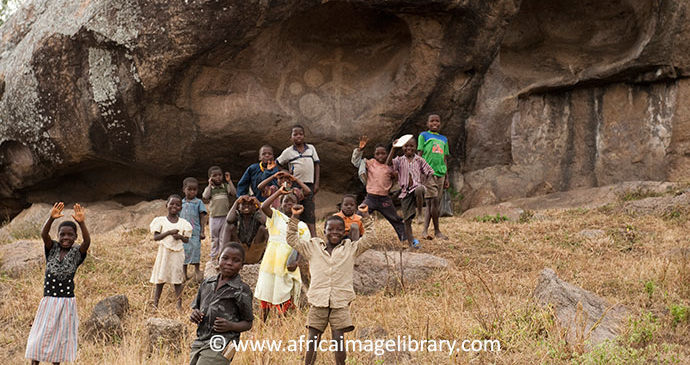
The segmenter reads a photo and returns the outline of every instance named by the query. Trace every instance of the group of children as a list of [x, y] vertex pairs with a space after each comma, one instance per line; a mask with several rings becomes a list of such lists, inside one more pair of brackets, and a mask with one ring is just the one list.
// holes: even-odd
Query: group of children
[[[383, 145], [376, 145], [373, 159], [364, 159], [362, 153], [369, 139], [363, 135], [351, 158], [366, 189], [366, 198], [357, 208], [357, 196], [348, 194], [343, 197], [340, 212], [326, 219], [324, 230], [325, 240], [316, 236], [314, 195], [319, 191], [320, 161], [315, 147], [304, 142], [304, 128], [296, 124], [291, 131], [292, 146], [286, 148], [275, 160], [272, 148], [266, 144], [259, 151], [259, 162], [251, 165], [242, 176], [236, 189], [227, 173], [216, 165], [208, 169], [209, 181], [201, 196], [209, 203], [209, 210], [197, 196], [200, 184], [193, 176], [183, 180], [184, 198], [174, 194], [166, 200], [167, 215], [155, 218], [150, 225], [158, 250], [150, 281], [155, 285], [153, 305], [157, 307], [165, 283], [173, 284], [175, 290], [177, 307], [181, 308], [182, 285], [188, 278], [187, 265], [195, 265], [195, 278], [200, 279], [200, 249], [204, 234], [204, 216], [208, 214], [212, 246], [210, 255], [220, 274], [202, 281], [193, 304], [190, 320], [198, 325], [197, 337], [192, 346], [191, 364], [228, 364], [233, 352], [219, 353], [209, 346], [209, 338], [221, 334], [230, 344], [239, 339], [239, 333], [250, 329], [253, 321], [251, 289], [237, 275], [243, 264], [261, 262], [254, 295], [259, 300], [264, 322], [274, 307], [281, 316], [298, 301], [302, 285], [302, 277], [297, 263], [301, 255], [308, 261], [311, 280], [307, 296], [310, 307], [307, 324], [310, 339], [304, 363], [311, 364], [315, 361], [317, 343], [329, 323], [334, 339], [343, 341], [344, 333], [353, 330], [348, 304], [355, 298], [352, 281], [355, 258], [368, 249], [376, 239], [370, 235], [371, 213], [377, 210], [391, 223], [399, 239], [415, 248], [421, 247], [412, 230], [412, 222], [426, 204], [422, 237], [432, 239], [427, 233], [430, 222], [434, 222], [435, 238], [446, 239], [438, 224], [440, 194], [448, 185], [446, 161], [448, 153], [447, 139], [439, 133], [441, 123], [438, 115], [430, 115], [427, 122], [429, 130], [402, 145], [403, 155], [395, 158], [396, 146], [389, 153]], [[84, 222], [84, 210], [76, 204], [74, 218], [81, 228], [84, 241], [81, 246], [72, 246], [77, 237], [76, 224], [63, 221], [58, 230], [60, 242], [51, 241], [49, 231], [53, 220], [59, 217], [64, 205], [56, 202], [43, 229], [47, 260], [45, 292], [30, 334], [26, 355], [33, 363], [71, 361], [76, 357], [76, 309], [72, 280], [77, 267], [84, 261], [89, 244], [89, 235]], [[398, 215], [390, 195], [394, 180], [399, 181], [403, 218]], [[336, 363], [344, 365], [346, 355], [342, 346], [335, 354]], [[57, 278], [70, 292], [57, 294], [53, 289]], [[65, 272], [54, 279], [59, 267]], [[45, 315], [53, 310], [66, 314]], [[67, 331], [64, 337], [54, 331]], [[54, 338], [68, 338], [59, 343]]]

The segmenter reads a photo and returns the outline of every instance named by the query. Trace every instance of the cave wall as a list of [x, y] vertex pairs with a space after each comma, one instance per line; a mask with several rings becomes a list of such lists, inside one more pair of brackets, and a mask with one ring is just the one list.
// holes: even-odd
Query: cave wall
[[126, 203], [165, 196], [180, 189], [180, 180], [189, 175], [205, 180], [208, 166], [218, 164], [229, 170], [235, 180], [256, 157], [259, 146], [270, 143], [278, 153], [289, 144], [290, 126], [298, 122], [306, 128], [308, 142], [317, 144], [322, 160], [323, 187], [336, 193], [362, 189], [348, 160], [359, 136], [367, 133], [373, 143], [388, 143], [399, 134], [421, 132], [428, 113], [440, 113], [450, 143], [452, 187], [464, 193], [463, 208], [515, 198], [629, 180], [682, 180], [688, 168], [687, 76], [689, 51], [688, 4], [678, 1], [642, 0], [589, 1], [505, 0], [466, 2], [442, 0], [420, 3], [398, 0], [353, 1], [279, 0], [261, 1], [171, 2], [160, 0], [55, 1], [37, 0], [28, 2], [0, 28], [0, 206], [13, 213], [30, 202], [115, 199]]

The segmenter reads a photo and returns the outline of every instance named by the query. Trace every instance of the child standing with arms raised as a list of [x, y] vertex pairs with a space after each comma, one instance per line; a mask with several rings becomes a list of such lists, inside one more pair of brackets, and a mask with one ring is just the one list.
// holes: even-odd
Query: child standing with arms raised
[[[363, 203], [368, 207], [368, 213], [378, 210], [393, 227], [400, 241], [402, 242], [406, 241], [405, 226], [402, 220], [398, 215], [392, 200], [388, 195], [388, 193], [392, 185], [392, 180], [395, 175], [390, 166], [386, 164], [387, 159], [390, 157], [384, 146], [380, 144], [375, 146], [374, 159], [362, 159], [363, 151], [368, 141], [367, 136], [361, 136], [358, 147], [353, 151], [352, 162], [360, 170], [365, 169], [364, 176], [360, 176], [366, 186], [366, 190], [367, 194]], [[390, 151], [391, 156], [394, 151]]]
[[447, 138], [439, 133], [441, 125], [441, 121], [439, 116], [435, 114], [431, 114], [428, 118], [427, 125], [428, 131], [423, 132], [419, 135], [417, 144], [418, 154], [434, 169], [434, 173], [425, 183], [426, 191], [425, 198], [426, 202], [425, 217], [422, 235], [424, 238], [433, 239], [428, 233], [428, 229], [431, 221], [433, 220], [435, 233], [435, 237], [441, 239], [449, 239], [441, 231], [439, 226], [440, 204], [440, 199], [444, 189], [449, 188], [449, 182], [447, 174], [447, 156], [449, 155]]
[[166, 206], [168, 212], [167, 216], [163, 216], [155, 218], [150, 225], [150, 229], [159, 245], [156, 260], [151, 275], [150, 282], [156, 285], [154, 293], [154, 301], [153, 306], [157, 309], [164, 284], [169, 283], [174, 285], [177, 301], [177, 305], [178, 309], [182, 309], [181, 302], [182, 285], [185, 278], [183, 266], [185, 259], [184, 249], [183, 244], [188, 242], [193, 230], [192, 225], [187, 221], [177, 216], [182, 208], [182, 200], [179, 195], [174, 194], [169, 197], [167, 201]]
[[320, 181], [320, 159], [314, 146], [304, 142], [305, 134], [304, 128], [300, 125], [294, 125], [291, 130], [291, 138], [293, 145], [283, 150], [277, 161], [282, 167], [287, 169], [296, 178], [302, 181], [312, 191], [298, 202], [305, 207], [301, 218], [308, 226], [312, 236], [316, 236], [315, 219], [315, 207], [314, 196], [318, 193]]
[[90, 236], [85, 223], [85, 211], [79, 204], [75, 204], [73, 217], [82, 231], [83, 241], [81, 245], [73, 245], [78, 237], [76, 223], [69, 221], [64, 221], [58, 227], [58, 241], [51, 240], [50, 229], [55, 219], [62, 217], [64, 203], [60, 202], [54, 204], [50, 212], [50, 216], [43, 226], [41, 234], [46, 258], [46, 266], [44, 286], [44, 296], [41, 300], [28, 338], [25, 357], [31, 359], [32, 365], [42, 361], [46, 362], [59, 363], [65, 361], [72, 362], [76, 360], [77, 352], [78, 318], [76, 300], [74, 296], [74, 276], [77, 269], [85, 259], [90, 243]]
[[209, 225], [212, 245], [211, 246], [210, 258], [215, 261], [219, 253], [221, 241], [220, 241], [224, 226], [225, 218], [229, 210], [232, 197], [236, 195], [236, 190], [231, 180], [229, 171], [224, 173], [225, 181], [223, 181], [223, 170], [218, 166], [211, 166], [208, 171], [209, 183], [202, 193], [202, 198], [209, 202]]
[[[292, 214], [292, 206], [297, 203], [297, 197], [287, 188], [283, 186], [263, 202], [261, 209], [268, 218], [266, 224], [269, 234], [269, 241], [259, 271], [255, 292], [255, 297], [261, 301], [262, 317], [265, 322], [271, 309], [275, 307], [280, 315], [284, 314], [298, 299], [302, 285], [301, 274], [297, 264], [299, 258], [297, 252], [286, 243], [287, 227], [289, 219]], [[311, 237], [308, 228], [304, 222], [298, 222], [299, 237], [307, 240]], [[282, 196], [280, 210], [272, 208], [273, 201], [277, 199]]]
[[203, 223], [203, 218], [207, 213], [206, 209], [202, 201], [196, 197], [198, 190], [198, 183], [197, 178], [189, 177], [183, 180], [183, 191], [186, 197], [182, 199], [182, 209], [179, 216], [190, 223], [193, 227], [191, 236], [188, 242], [183, 243], [185, 258], [183, 267], [185, 280], [188, 280], [187, 267], [191, 263], [195, 268], [195, 279], [200, 282], [202, 279], [200, 268], [201, 240], [205, 238]]
[[298, 234], [298, 219], [303, 210], [302, 206], [297, 205], [292, 208], [292, 217], [289, 222], [287, 233], [287, 243], [298, 251], [308, 260], [311, 277], [311, 282], [308, 293], [308, 299], [310, 306], [307, 321], [308, 333], [307, 352], [305, 358], [305, 364], [314, 364], [316, 356], [316, 350], [322, 334], [330, 323], [333, 341], [338, 341], [338, 350], [334, 352], [336, 364], [345, 364], [346, 356], [344, 345], [344, 334], [354, 329], [350, 314], [349, 305], [355, 297], [353, 285], [353, 275], [355, 259], [367, 250], [375, 241], [371, 228], [372, 220], [368, 213], [369, 208], [363, 203], [358, 208], [365, 226], [365, 233], [359, 240], [353, 241], [345, 237], [345, 224], [342, 218], [334, 215], [326, 219], [324, 233], [327, 241], [317, 237], [307, 240], [302, 239]]

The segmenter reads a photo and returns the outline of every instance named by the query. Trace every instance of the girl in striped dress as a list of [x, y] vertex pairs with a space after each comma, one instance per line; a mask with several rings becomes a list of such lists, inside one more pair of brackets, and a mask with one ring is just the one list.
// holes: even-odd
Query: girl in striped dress
[[[73, 217], [76, 222], [64, 221], [58, 226], [58, 241], [51, 240], [50, 229], [54, 220], [63, 216], [64, 202], [54, 203], [50, 212], [50, 216], [44, 225], [41, 234], [44, 244], [46, 259], [46, 268], [44, 284], [44, 296], [41, 300], [28, 338], [25, 357], [32, 360], [32, 365], [41, 362], [59, 363], [65, 361], [72, 362], [76, 360], [77, 350], [78, 318], [76, 301], [74, 295], [74, 276], [78, 267], [85, 259], [90, 243], [90, 236], [86, 227], [84, 210], [79, 204], [75, 204]], [[77, 237], [77, 223], [81, 230], [84, 242], [80, 245], [74, 245]]]

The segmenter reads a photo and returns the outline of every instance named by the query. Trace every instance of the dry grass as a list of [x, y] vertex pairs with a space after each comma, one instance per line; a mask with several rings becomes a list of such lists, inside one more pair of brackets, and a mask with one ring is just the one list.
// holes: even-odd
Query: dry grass
[[[441, 218], [442, 226], [450, 241], [424, 241], [421, 251], [447, 258], [453, 267], [392, 295], [382, 292], [368, 297], [358, 296], [351, 306], [356, 328], [381, 326], [387, 332], [386, 339], [407, 335], [417, 339], [499, 339], [502, 351], [452, 354], [424, 352], [412, 353], [408, 359], [377, 358], [367, 353], [349, 353], [348, 364], [407, 363], [600, 363], [609, 362], [630, 363], [667, 362], [690, 363], [690, 323], [674, 321], [669, 307], [690, 305], [690, 263], [679, 254], [666, 254], [672, 250], [690, 247], [687, 236], [689, 222], [649, 216], [634, 217], [611, 207], [605, 209], [540, 212], [524, 223], [485, 223], [455, 218]], [[170, 288], [165, 289], [160, 312], [154, 314], [148, 305], [152, 287], [148, 280], [157, 249], [145, 232], [131, 232], [123, 235], [111, 234], [95, 236], [89, 257], [77, 274], [77, 297], [82, 323], [98, 300], [110, 295], [125, 294], [130, 299], [131, 310], [126, 318], [124, 337], [107, 343], [94, 343], [81, 339], [77, 364], [182, 364], [188, 362], [189, 349], [180, 354], [147, 355], [145, 319], [154, 316], [178, 319], [188, 324], [187, 344], [191, 343], [195, 328], [187, 319], [188, 314], [175, 311]], [[598, 294], [613, 303], [619, 302], [631, 308], [632, 313], [623, 335], [615, 342], [585, 354], [579, 353], [582, 343], [568, 343], [550, 311], [536, 306], [531, 299], [539, 273], [545, 267], [552, 267], [561, 278]], [[22, 363], [26, 340], [42, 291], [42, 271], [37, 269], [17, 279], [1, 277], [2, 303], [0, 309], [0, 356], [7, 363]], [[242, 335], [244, 339], [280, 339], [286, 342], [305, 334], [306, 310], [300, 310], [285, 318], [271, 318], [266, 325], [257, 319], [252, 330]], [[240, 353], [233, 364], [300, 363], [304, 353]], [[381, 240], [379, 248], [392, 247], [395, 235], [386, 222], [380, 219], [375, 228]], [[607, 234], [591, 241], [576, 234], [583, 229], [601, 229]], [[190, 304], [197, 286], [187, 286], [184, 292], [185, 304]], [[317, 364], [330, 364], [333, 360], [329, 353], [320, 353]], [[204, 255], [208, 255], [208, 239], [204, 244]], [[347, 337], [356, 338], [356, 331]]]

